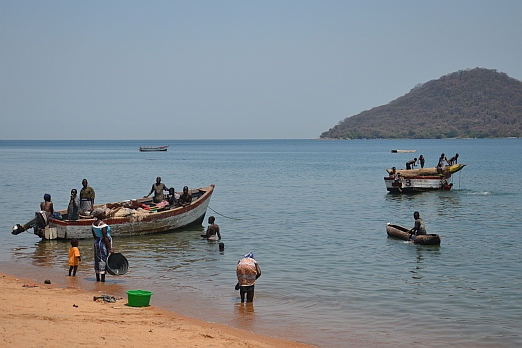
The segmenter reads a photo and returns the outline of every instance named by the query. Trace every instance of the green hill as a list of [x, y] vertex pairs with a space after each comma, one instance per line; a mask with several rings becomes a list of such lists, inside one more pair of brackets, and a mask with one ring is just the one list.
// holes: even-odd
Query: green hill
[[476, 68], [458, 71], [416, 86], [407, 94], [389, 103], [347, 118], [329, 130], [321, 134], [321, 139], [365, 139], [388, 138], [453, 138], [522, 137], [522, 82], [494, 70]]

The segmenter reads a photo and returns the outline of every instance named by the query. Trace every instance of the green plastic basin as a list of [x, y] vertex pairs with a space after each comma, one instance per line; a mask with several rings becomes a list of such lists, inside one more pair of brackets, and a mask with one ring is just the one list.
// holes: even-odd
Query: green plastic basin
[[145, 290], [141, 290], [137, 289], [139, 290], [129, 290], [126, 292], [128, 296], [128, 305], [134, 307], [140, 307], [149, 306], [150, 300], [151, 297], [153, 293], [150, 291]]

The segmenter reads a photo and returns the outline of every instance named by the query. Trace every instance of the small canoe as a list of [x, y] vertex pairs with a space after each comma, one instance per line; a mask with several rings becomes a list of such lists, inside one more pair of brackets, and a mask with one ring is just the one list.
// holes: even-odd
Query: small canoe
[[[403, 226], [387, 223], [386, 228], [387, 235], [390, 237], [400, 239], [408, 242], [411, 238], [410, 232], [409, 234], [410, 229], [403, 227]], [[413, 241], [414, 244], [425, 245], [440, 245], [440, 238], [438, 234], [428, 234], [424, 235], [417, 235]]]
[[164, 146], [148, 147], [140, 147], [139, 150], [141, 152], [161, 151], [167, 151], [169, 145]]
[[404, 150], [394, 149], [390, 151], [393, 153], [414, 153], [417, 151], [415, 150]]

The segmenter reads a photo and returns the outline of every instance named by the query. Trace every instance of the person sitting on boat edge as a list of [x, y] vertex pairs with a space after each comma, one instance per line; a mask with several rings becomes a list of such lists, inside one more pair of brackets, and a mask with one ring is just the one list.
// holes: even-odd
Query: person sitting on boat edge
[[40, 203], [40, 209], [41, 211], [45, 211], [49, 217], [54, 213], [54, 208], [53, 203], [51, 200], [51, 195], [47, 193], [45, 193], [44, 196], [44, 201]]
[[412, 169], [412, 166], [416, 166], [416, 164], [417, 158], [414, 158], [414, 159], [407, 162], [406, 163], [406, 169], [408, 170]]
[[187, 206], [191, 204], [192, 200], [192, 196], [190, 192], [189, 191], [188, 186], [184, 186], [183, 188], [183, 192], [179, 199], [179, 204], [182, 206]]
[[180, 195], [176, 193], [174, 188], [172, 186], [169, 190], [169, 194], [167, 196], [167, 201], [168, 201], [171, 208], [178, 207], [179, 205], [179, 203]]
[[208, 240], [217, 240], [215, 239], [221, 240], [220, 230], [218, 225], [215, 222], [215, 217], [211, 215], [208, 219], [209, 226], [207, 228], [206, 234], [201, 235], [202, 237], [207, 239]]
[[436, 168], [438, 173], [441, 174], [443, 173], [447, 164], [447, 158], [446, 158], [444, 153], [442, 153], [440, 157]]
[[414, 214], [415, 223], [414, 227], [410, 230], [409, 234], [414, 234], [411, 239], [413, 240], [419, 235], [427, 235], [424, 222], [422, 218], [420, 218], [420, 215], [418, 211], [415, 211]]
[[164, 195], [163, 191], [169, 191], [169, 189], [164, 185], [166, 184], [161, 183], [161, 177], [158, 176], [156, 179], [156, 183], [153, 184], [152, 187], [150, 191], [144, 198], [145, 198], [149, 197], [154, 191], [153, 202], [155, 203], [159, 203], [164, 200]]

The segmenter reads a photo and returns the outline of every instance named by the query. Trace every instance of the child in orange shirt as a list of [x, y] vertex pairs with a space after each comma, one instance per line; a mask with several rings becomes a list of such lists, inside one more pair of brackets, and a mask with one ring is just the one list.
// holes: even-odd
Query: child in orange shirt
[[72, 241], [71, 239], [71, 245], [72, 247], [68, 250], [69, 262], [69, 275], [70, 277], [72, 272], [72, 276], [75, 276], [79, 263], [80, 260], [81, 262], [80, 252], [78, 247], [79, 243], [77, 239], [73, 239]]

